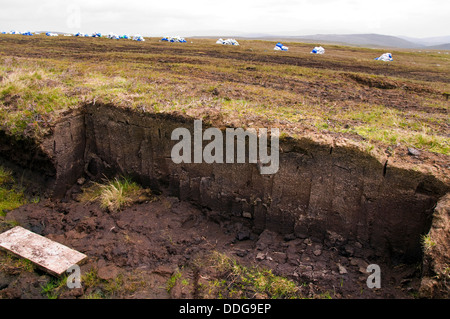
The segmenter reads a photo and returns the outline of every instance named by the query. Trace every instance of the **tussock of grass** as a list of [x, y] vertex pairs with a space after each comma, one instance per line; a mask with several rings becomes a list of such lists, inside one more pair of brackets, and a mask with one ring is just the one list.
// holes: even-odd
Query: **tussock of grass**
[[80, 201], [99, 201], [102, 208], [107, 210], [110, 212], [117, 212], [130, 205], [136, 202], [150, 199], [150, 190], [144, 189], [136, 183], [127, 178], [121, 177], [123, 178], [116, 178], [110, 181], [108, 179], [105, 184], [98, 183], [94, 183], [90, 186], [84, 189], [83, 192], [79, 198]]

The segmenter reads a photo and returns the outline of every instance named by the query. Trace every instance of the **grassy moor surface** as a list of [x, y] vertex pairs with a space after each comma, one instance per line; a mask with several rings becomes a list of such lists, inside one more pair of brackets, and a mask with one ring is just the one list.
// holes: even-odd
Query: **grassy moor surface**
[[310, 54], [311, 44], [287, 43], [289, 52], [274, 51], [272, 42], [241, 40], [239, 46], [216, 45], [214, 39], [194, 39], [184, 43], [167, 43], [151, 37], [145, 42], [96, 38], [51, 38], [43, 36], [25, 37], [2, 35], [0, 39], [0, 117], [3, 128], [13, 134], [42, 137], [61, 113], [68, 109], [76, 108], [84, 103], [96, 101], [145, 112], [182, 113], [220, 125], [240, 127], [279, 127], [286, 136], [298, 137], [318, 134], [318, 139], [344, 137], [371, 151], [376, 145], [384, 155], [395, 159], [404, 154], [407, 147], [413, 147], [427, 153], [434, 159], [435, 155], [449, 155], [449, 129], [450, 57], [444, 52], [393, 51], [394, 62], [374, 61], [385, 51], [380, 50], [327, 45], [325, 56]]

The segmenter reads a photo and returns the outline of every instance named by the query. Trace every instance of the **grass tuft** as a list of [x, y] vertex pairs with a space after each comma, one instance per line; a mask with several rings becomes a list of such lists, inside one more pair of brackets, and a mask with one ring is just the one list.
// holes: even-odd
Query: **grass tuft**
[[436, 246], [436, 242], [432, 240], [431, 235], [429, 234], [422, 236], [422, 245], [424, 249], [425, 252], [428, 252]]
[[106, 209], [110, 212], [117, 212], [134, 203], [147, 199], [149, 200], [150, 190], [144, 189], [136, 183], [130, 180], [129, 178], [122, 177], [120, 178], [116, 178], [112, 181], [108, 180], [104, 184], [94, 183], [89, 187], [84, 189], [82, 194], [79, 199], [81, 201], [99, 201], [102, 209]]

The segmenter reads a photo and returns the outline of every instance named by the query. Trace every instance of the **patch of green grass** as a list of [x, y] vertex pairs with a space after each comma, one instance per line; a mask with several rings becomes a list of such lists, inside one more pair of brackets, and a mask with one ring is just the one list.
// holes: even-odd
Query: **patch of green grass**
[[48, 299], [57, 299], [58, 295], [53, 291], [56, 289], [57, 284], [52, 281], [50, 281], [45, 285], [41, 287], [42, 289], [42, 294], [47, 296]]
[[0, 216], [5, 216], [7, 211], [10, 211], [19, 207], [26, 203], [23, 193], [17, 190], [0, 187]]
[[104, 294], [100, 291], [96, 290], [98, 291], [95, 291], [87, 295], [83, 296], [83, 299], [103, 299], [105, 298]]
[[431, 235], [429, 234], [422, 236], [422, 245], [424, 249], [425, 252], [429, 251], [434, 247], [436, 246], [436, 242], [432, 240]]
[[42, 294], [47, 296], [48, 299], [57, 299], [62, 291], [66, 286], [67, 280], [67, 276], [64, 276], [60, 278], [51, 278], [45, 285], [41, 286], [41, 292]]
[[358, 126], [351, 129], [351, 131], [369, 140], [380, 141], [389, 145], [395, 144], [399, 142], [409, 146], [412, 146], [418, 149], [426, 149], [433, 152], [448, 155], [450, 154], [450, 139], [448, 138], [425, 133], [399, 130], [379, 127]]
[[119, 274], [118, 276], [111, 280], [106, 283], [105, 288], [104, 288], [106, 293], [111, 296], [115, 296], [114, 295], [122, 290], [123, 290], [124, 284], [124, 279], [122, 274]]
[[89, 288], [95, 287], [101, 283], [101, 279], [98, 277], [97, 270], [94, 268], [91, 269], [91, 270], [82, 275], [81, 279], [81, 283], [82, 283], [84, 287]]
[[205, 294], [210, 297], [216, 296], [220, 298], [253, 298], [257, 295], [266, 298], [281, 299], [304, 298], [300, 292], [299, 288], [295, 282], [287, 278], [279, 276], [273, 274], [271, 270], [258, 267], [247, 267], [240, 264], [235, 260], [221, 253], [213, 251], [206, 262], [201, 262], [200, 267], [207, 267], [212, 268], [218, 272], [217, 277], [204, 284], [202, 288]]
[[182, 274], [180, 271], [176, 271], [169, 279], [167, 282], [166, 287], [166, 289], [169, 293], [171, 290], [176, 284], [179, 278], [181, 278]]
[[21, 206], [26, 203], [26, 199], [24, 195], [23, 189], [16, 184], [11, 172], [0, 165], [0, 216], [5, 216], [6, 212], [17, 208]]
[[147, 283], [142, 275], [136, 271], [132, 271], [126, 274], [119, 274], [114, 278], [107, 280], [101, 279], [98, 275], [97, 268], [91, 268], [88, 272], [84, 273], [81, 278], [81, 283], [85, 291], [89, 292], [85, 295], [81, 297], [85, 299], [95, 299], [118, 298], [122, 296], [123, 294], [128, 295], [141, 288], [145, 287]]

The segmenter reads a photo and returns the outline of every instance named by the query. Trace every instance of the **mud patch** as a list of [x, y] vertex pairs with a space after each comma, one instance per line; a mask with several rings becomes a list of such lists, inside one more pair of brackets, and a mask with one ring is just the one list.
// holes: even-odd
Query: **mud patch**
[[360, 84], [367, 86], [371, 88], [373, 87], [381, 89], [394, 89], [399, 87], [399, 85], [393, 81], [387, 79], [383, 79], [379, 77], [373, 76], [365, 76], [358, 74], [349, 73], [345, 74], [345, 76], [350, 79], [351, 79]]
[[[38, 233], [89, 255], [88, 262], [81, 267], [83, 275], [94, 270], [103, 281], [93, 286], [85, 286], [80, 290], [61, 289], [59, 298], [85, 298], [95, 293], [105, 296], [121, 298], [206, 298], [205, 292], [198, 288], [204, 278], [228, 279], [206, 264], [200, 268], [198, 260], [212, 252], [218, 252], [231, 257], [246, 267], [259, 267], [272, 270], [274, 274], [293, 280], [306, 297], [315, 297], [327, 294], [334, 298], [411, 298], [417, 290], [421, 278], [414, 265], [392, 264], [358, 242], [347, 242], [336, 234], [330, 232], [322, 242], [298, 238], [292, 235], [283, 235], [267, 230], [259, 234], [253, 232], [245, 218], [223, 219], [218, 212], [202, 209], [172, 197], [161, 196], [155, 201], [134, 206], [113, 214], [102, 211], [97, 203], [84, 204], [74, 201], [62, 202], [48, 201], [38, 204], [26, 205], [8, 214], [6, 219], [15, 220], [25, 227]], [[36, 271], [15, 273], [11, 270], [2, 272], [0, 295], [5, 298], [45, 298], [41, 286], [52, 279]], [[367, 264], [378, 262], [382, 269], [382, 289], [369, 289], [366, 285], [367, 275], [366, 270]], [[174, 289], [168, 289], [167, 283], [176, 272], [182, 272], [188, 283], [181, 289], [179, 282]], [[114, 280], [121, 276], [120, 287], [109, 294], [104, 280]]]

